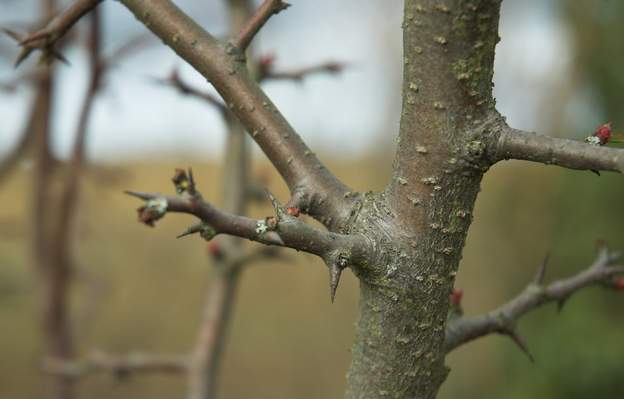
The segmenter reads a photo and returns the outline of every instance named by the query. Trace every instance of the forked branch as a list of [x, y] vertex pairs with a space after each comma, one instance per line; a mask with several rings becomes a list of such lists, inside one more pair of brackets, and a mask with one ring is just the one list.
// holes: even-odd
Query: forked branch
[[339, 234], [322, 230], [305, 223], [290, 213], [271, 195], [276, 215], [261, 219], [254, 219], [222, 211], [203, 199], [197, 190], [191, 173], [187, 174], [178, 169], [173, 179], [179, 195], [175, 196], [168, 196], [160, 194], [125, 191], [130, 195], [143, 200], [147, 203], [138, 209], [139, 221], [151, 226], [168, 212], [191, 214], [199, 218], [201, 222], [190, 227], [178, 237], [196, 234], [209, 241], [219, 234], [226, 234], [247, 239], [265, 244], [291, 248], [317, 255], [328, 261], [333, 261], [334, 254], [338, 252], [347, 259], [346, 264], [356, 264], [365, 259], [369, 246], [364, 236]]
[[515, 129], [505, 125], [502, 129], [499, 139], [490, 151], [490, 157], [493, 162], [510, 159], [516, 159], [556, 165], [572, 169], [584, 170], [624, 172], [624, 149], [617, 149], [592, 145], [582, 141], [550, 137]]
[[44, 60], [49, 60], [56, 58], [65, 61], [62, 55], [56, 51], [55, 47], [57, 43], [66, 33], [79, 19], [98, 5], [102, 0], [76, 0], [62, 12], [54, 18], [43, 28], [35, 32], [22, 36], [10, 30], [4, 29], [6, 33], [18, 42], [22, 49], [15, 62], [16, 67], [29, 56], [34, 50], [38, 49], [43, 51]]
[[624, 274], [624, 266], [615, 264], [621, 257], [620, 253], [610, 252], [606, 246], [602, 246], [594, 263], [586, 269], [571, 277], [555, 281], [544, 287], [543, 282], [546, 265], [545, 261], [539, 270], [534, 281], [530, 284], [516, 297], [500, 307], [484, 315], [471, 318], [460, 317], [450, 320], [447, 327], [444, 348], [447, 353], [464, 344], [484, 336], [494, 333], [506, 335], [512, 338], [527, 355], [532, 359], [527, 347], [519, 333], [516, 324], [523, 315], [550, 303], [557, 303], [560, 309], [570, 297], [586, 287], [600, 285], [608, 287], [614, 287], [616, 282], [615, 277]]

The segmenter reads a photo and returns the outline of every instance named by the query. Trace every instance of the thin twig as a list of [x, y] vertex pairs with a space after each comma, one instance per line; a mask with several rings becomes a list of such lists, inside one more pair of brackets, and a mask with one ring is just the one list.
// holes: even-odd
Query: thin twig
[[265, 0], [248, 22], [241, 30], [237, 36], [233, 41], [233, 44], [242, 51], [245, 51], [257, 33], [266, 23], [270, 17], [289, 7], [289, 4], [281, 0]]
[[221, 112], [225, 112], [227, 109], [223, 103], [213, 95], [209, 93], [195, 88], [182, 79], [177, 69], [173, 69], [167, 78], [163, 79], [155, 79], [155, 82], [159, 84], [169, 86], [177, 90], [181, 94], [198, 98], [215, 107]]

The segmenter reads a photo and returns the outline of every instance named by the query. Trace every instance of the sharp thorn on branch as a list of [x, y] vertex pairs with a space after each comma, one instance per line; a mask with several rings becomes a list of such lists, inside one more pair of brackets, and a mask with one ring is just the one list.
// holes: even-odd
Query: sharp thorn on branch
[[522, 337], [518, 332], [516, 328], [513, 328], [509, 330], [508, 329], [507, 333], [512, 339], [523, 353], [527, 356], [532, 363], [536, 362], [534, 357], [530, 351], [525, 341]]
[[550, 255], [551, 254], [547, 253], [537, 271], [533, 281], [538, 286], [543, 284], [544, 282], [546, 272], [550, 256]]
[[124, 190], [123, 192], [128, 195], [131, 196], [144, 200], [148, 200], [156, 198], [157, 196], [153, 194], [128, 190]]
[[178, 239], [194, 234], [199, 233], [202, 231], [202, 223], [198, 223], [189, 227], [182, 233], [175, 237]]
[[190, 166], [188, 169], [188, 177], [189, 181], [188, 188], [188, 193], [193, 196], [197, 194], [195, 182], [193, 174], [192, 169]]
[[563, 309], [566, 303], [567, 303], [568, 298], [567, 296], [562, 298], [557, 301], [557, 312], [560, 313]]
[[331, 302], [333, 303], [335, 299], [335, 296], [341, 275], [343, 269], [336, 263], [332, 263], [329, 268], [330, 278], [330, 292]]

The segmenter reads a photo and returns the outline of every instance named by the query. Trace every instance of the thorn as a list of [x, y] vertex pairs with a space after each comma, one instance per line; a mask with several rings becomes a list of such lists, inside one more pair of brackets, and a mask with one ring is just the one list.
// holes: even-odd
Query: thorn
[[334, 303], [335, 296], [339, 282], [342, 271], [342, 268], [336, 263], [332, 263], [329, 268], [330, 276], [330, 292], [331, 302]]
[[21, 63], [32, 53], [33, 49], [31, 48], [23, 47], [18, 55], [14, 64], [14, 68], [18, 68]]
[[519, 334], [515, 328], [513, 328], [509, 330], [508, 329], [507, 333], [512, 339], [523, 353], [525, 353], [529, 360], [534, 364], [535, 360], [528, 347], [525, 341]]
[[59, 61], [68, 66], [70, 66], [71, 65], [69, 61], [63, 54], [56, 50], [53, 49], [51, 50], [53, 58]]
[[200, 224], [196, 224], [189, 227], [182, 233], [175, 237], [178, 239], [194, 234], [201, 232], [202, 228], [202, 223], [198, 223]]
[[157, 198], [157, 196], [153, 194], [146, 193], [128, 190], [124, 190], [123, 192], [128, 195], [144, 200], [150, 200], [156, 198]]
[[533, 281], [538, 286], [543, 284], [547, 267], [549, 260], [550, 255], [551, 254], [547, 253], [544, 258], [542, 262], [542, 263], [538, 269]]
[[190, 195], [195, 196], [197, 192], [196, 191], [196, 187], [194, 178], [193, 174], [192, 169], [190, 166], [188, 169], [188, 176], [189, 182], [188, 191]]
[[590, 169], [591, 171], [592, 172], [598, 176], [600, 177], [601, 175], [599, 171], [598, 170]]
[[567, 302], [568, 298], [567, 296], [563, 298], [562, 298], [557, 301], [557, 312], [560, 313], [563, 309], [563, 308]]
[[2, 28], [2, 31], [8, 36], [14, 40], [19, 44], [21, 41], [22, 40], [21, 35], [14, 31], [10, 29], [6, 28]]

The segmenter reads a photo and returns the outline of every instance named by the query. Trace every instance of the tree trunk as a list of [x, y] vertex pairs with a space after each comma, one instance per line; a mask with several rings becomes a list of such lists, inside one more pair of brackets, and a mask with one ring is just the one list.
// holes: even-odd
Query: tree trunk
[[443, 4], [438, 1], [406, 0], [404, 14], [404, 66], [403, 103], [398, 148], [392, 180], [383, 194], [365, 196], [349, 229], [350, 233], [360, 232], [375, 239], [375, 255], [367, 264], [353, 267], [361, 282], [360, 311], [351, 367], [349, 372], [347, 398], [434, 398], [448, 371], [444, 364], [443, 342], [450, 294], [465, 241], [481, 179], [490, 164], [484, 157], [486, 147], [496, 132], [499, 120], [491, 93], [494, 52], [497, 35], [500, 1], [453, 0]]

